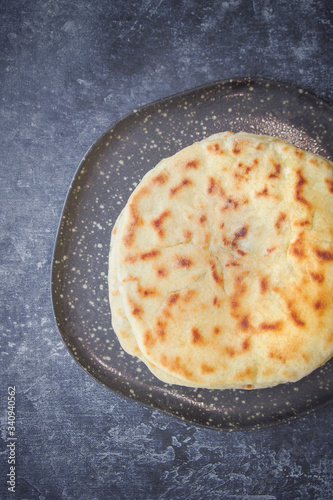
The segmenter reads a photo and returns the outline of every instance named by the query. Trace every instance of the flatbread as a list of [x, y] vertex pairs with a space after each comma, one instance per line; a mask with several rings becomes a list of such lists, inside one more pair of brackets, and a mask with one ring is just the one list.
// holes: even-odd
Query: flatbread
[[332, 206], [333, 184], [333, 164], [327, 160], [273, 137], [225, 132], [196, 143], [163, 160], [145, 176], [130, 197], [112, 232], [109, 266], [109, 289], [113, 328], [124, 350], [143, 361], [154, 374], [164, 382], [194, 387], [219, 388], [261, 388], [298, 380], [326, 362], [333, 354], [333, 211]]

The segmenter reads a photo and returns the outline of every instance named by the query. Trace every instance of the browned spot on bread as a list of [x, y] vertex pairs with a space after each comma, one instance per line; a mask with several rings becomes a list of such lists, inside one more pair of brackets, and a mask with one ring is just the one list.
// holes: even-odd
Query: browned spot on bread
[[166, 277], [168, 273], [168, 271], [164, 268], [158, 268], [157, 272], [158, 276], [162, 277]]
[[192, 336], [192, 343], [196, 344], [198, 343], [202, 343], [203, 339], [198, 329], [196, 328], [192, 328], [192, 332], [191, 330]]
[[183, 233], [184, 237], [187, 242], [192, 238], [192, 232], [188, 230], [185, 230]]
[[242, 256], [245, 256], [246, 254], [246, 252], [240, 249], [237, 249], [237, 253]]
[[318, 311], [318, 310], [322, 310], [326, 308], [326, 304], [321, 300], [317, 300], [313, 305], [313, 308]]
[[199, 220], [200, 224], [204, 224], [207, 220], [207, 216], [205, 215], [201, 215], [200, 219]]
[[318, 248], [314, 249], [315, 253], [320, 260], [328, 262], [333, 260], [333, 253], [329, 251], [325, 251]]
[[234, 178], [240, 180], [247, 180], [249, 174], [253, 168], [253, 165], [251, 166], [245, 164], [241, 162], [239, 162], [237, 166], [238, 168], [233, 174]]
[[139, 283], [137, 286], [137, 293], [143, 297], [149, 297], [158, 295], [156, 288], [143, 288]]
[[134, 254], [135, 255], [131, 254], [128, 254], [125, 258], [125, 262], [133, 263], [137, 261], [138, 256]]
[[241, 153], [243, 148], [252, 143], [250, 142], [252, 141], [245, 139], [237, 139], [239, 140], [235, 140], [233, 144], [232, 153], [235, 155], [237, 155]]
[[189, 302], [193, 299], [197, 292], [195, 290], [191, 289], [188, 289], [184, 295], [183, 294], [182, 300], [185, 302]]
[[287, 216], [286, 215], [284, 212], [280, 212], [280, 213], [275, 223], [275, 227], [277, 230], [279, 232], [281, 228], [282, 224], [286, 219]]
[[301, 327], [305, 326], [305, 322], [299, 317], [297, 312], [294, 310], [290, 310], [290, 314], [292, 319], [297, 326]]
[[213, 300], [213, 305], [219, 308], [221, 304], [221, 303], [217, 296], [215, 296]]
[[179, 185], [174, 187], [175, 188], [170, 188], [170, 196], [172, 197], [181, 189], [187, 186], [188, 186], [192, 185], [192, 181], [190, 179], [184, 178]]
[[316, 166], [319, 166], [319, 163], [317, 159], [316, 158], [312, 158], [309, 160], [309, 164], [310, 163]]
[[138, 305], [136, 303], [132, 302], [132, 307], [131, 311], [134, 317], [135, 316], [141, 318], [142, 316], [143, 311], [142, 308]]
[[139, 280], [138, 277], [134, 276], [131, 274], [130, 274], [125, 278], [123, 280], [124, 282], [133, 281], [137, 281]]
[[154, 249], [148, 252], [142, 253], [140, 256], [141, 260], [146, 260], [155, 258], [160, 255], [160, 250], [156, 249]]
[[306, 179], [304, 178], [300, 169], [296, 171], [297, 179], [297, 181], [295, 187], [295, 197], [296, 201], [297, 201], [307, 206], [307, 207], [311, 207], [311, 205], [309, 201], [304, 198], [303, 193], [303, 188], [307, 183]]
[[160, 173], [151, 180], [154, 182], [154, 183], [162, 185], [163, 184], [167, 181], [168, 177], [165, 173]]
[[123, 330], [121, 330], [120, 333], [121, 337], [128, 338], [130, 338], [130, 335], [128, 334], [129, 333]]
[[160, 358], [160, 363], [166, 368], [170, 369], [172, 372], [177, 373], [189, 379], [193, 378], [193, 374], [180, 362], [180, 358], [178, 356], [169, 358], [164, 354], [162, 354]]
[[304, 221], [299, 221], [295, 223], [295, 225], [300, 226], [302, 227], [307, 226], [311, 224], [309, 220], [302, 220]]
[[275, 247], [268, 248], [267, 251], [269, 253], [271, 253], [277, 249], [276, 245]]
[[216, 266], [215, 262], [211, 261], [210, 262], [210, 266], [212, 274], [212, 276], [215, 282], [220, 285], [223, 283], [223, 278], [217, 273]]
[[303, 231], [296, 240], [290, 246], [290, 250], [289, 250], [291, 254], [300, 259], [303, 259], [305, 256], [305, 247], [303, 239], [304, 235]]
[[[225, 237], [223, 237], [223, 242], [225, 246], [230, 246], [233, 248], [237, 249], [238, 244], [238, 240], [246, 237], [248, 231], [248, 227], [246, 226], [244, 226], [234, 234], [234, 236], [233, 240], [230, 240]], [[241, 250], [240, 253], [240, 255], [245, 255], [245, 251], [243, 254]]]
[[210, 241], [211, 236], [209, 232], [204, 232], [203, 235], [204, 237], [201, 243], [201, 248], [206, 249], [209, 247]]
[[240, 324], [240, 326], [242, 330], [248, 330], [250, 328], [250, 324], [248, 315], [246, 315], [241, 319]]
[[262, 277], [260, 280], [260, 290], [261, 294], [265, 294], [267, 292], [268, 288], [268, 278], [266, 277]]
[[236, 210], [238, 208], [239, 204], [239, 202], [230, 198], [229, 197], [226, 201], [225, 205], [222, 207], [222, 211], [230, 209], [230, 208]]
[[269, 196], [268, 191], [268, 189], [266, 185], [262, 190], [263, 191], [256, 192], [256, 197], [262, 196], [267, 197], [265, 196]]
[[156, 333], [160, 340], [163, 341], [165, 340], [166, 334], [165, 330], [166, 324], [166, 323], [160, 320], [158, 320], [156, 326]]
[[163, 310], [162, 311], [162, 315], [166, 318], [171, 318], [172, 316], [171, 311], [170, 313], [170, 308], [166, 307], [168, 308], [166, 308]]
[[157, 340], [153, 338], [149, 330], [147, 330], [144, 334], [143, 339], [143, 343], [147, 348], [151, 348], [155, 345], [156, 341]]
[[192, 261], [189, 259], [181, 256], [177, 256], [176, 254], [176, 266], [179, 267], [188, 268], [192, 265]]
[[219, 144], [217, 143], [211, 143], [207, 145], [207, 151], [208, 151], [213, 154], [220, 154], [218, 155], [224, 154], [224, 151], [221, 149]]
[[300, 318], [298, 313], [295, 307], [294, 308], [295, 302], [295, 300], [291, 299], [290, 299], [286, 296], [283, 295], [280, 290], [277, 287], [273, 289], [278, 293], [280, 293], [282, 297], [285, 301], [291, 317], [293, 321], [297, 326], [301, 327], [305, 326], [305, 322]]
[[281, 165], [278, 163], [276, 163], [272, 160], [273, 165], [274, 169], [269, 175], [269, 177], [270, 179], [275, 178], [279, 178], [281, 171]]
[[[267, 369], [263, 369], [263, 376], [267, 377], [268, 375], [268, 377], [272, 375], [274, 371], [272, 368], [265, 368]], [[269, 354], [268, 357], [270, 357]]]
[[242, 238], [246, 237], [248, 230], [247, 226], [243, 226], [240, 230], [235, 233], [235, 238], [233, 239], [237, 240], [241, 238]]
[[171, 305], [175, 304], [178, 301], [179, 297], [179, 293], [175, 293], [171, 295], [168, 300], [168, 304]]
[[270, 323], [264, 322], [259, 325], [261, 326], [259, 326], [261, 330], [280, 330], [282, 324], [281, 321], [276, 321], [272, 323]]
[[303, 159], [304, 153], [304, 152], [299, 150], [296, 150], [295, 153], [295, 155], [301, 159], [302, 157]]
[[213, 334], [216, 335], [220, 334], [221, 330], [222, 329], [218, 326], [215, 326], [213, 329]]
[[123, 241], [126, 246], [131, 246], [133, 243], [136, 230], [139, 226], [143, 225], [143, 221], [139, 214], [138, 205], [139, 199], [148, 195], [150, 189], [146, 186], [144, 186], [135, 193], [133, 197], [132, 201], [128, 207], [129, 217], [129, 222], [125, 229], [125, 233], [123, 237]]
[[253, 375], [253, 370], [252, 368], [248, 366], [243, 370], [239, 372], [236, 373], [235, 380], [245, 381], [247, 379]]
[[195, 159], [195, 160], [188, 161], [185, 165], [185, 168], [190, 169], [197, 169], [199, 164], [199, 160]]
[[202, 363], [201, 367], [201, 371], [203, 374], [214, 373], [215, 371], [216, 370], [212, 367], [204, 363]]
[[231, 267], [229, 266], [235, 267], [239, 267], [240, 265], [240, 263], [236, 261], [228, 261], [230, 262], [226, 263], [225, 267]]
[[270, 352], [268, 356], [272, 359], [276, 359], [282, 362], [283, 363], [285, 363], [287, 358], [285, 356], [278, 352], [273, 352], [275, 351], [271, 352]]
[[126, 229], [127, 229], [123, 238], [124, 245], [130, 247], [133, 243], [136, 230], [141, 224], [142, 226], [142, 219], [139, 217], [137, 209], [135, 205], [134, 204], [129, 206], [130, 217], [130, 221]]
[[242, 344], [242, 350], [244, 351], [248, 350], [250, 346], [250, 342], [248, 338], [244, 340]]
[[[241, 288], [245, 288], [246, 289], [245, 285], [241, 285], [241, 287], [239, 286], [248, 275], [250, 273], [249, 269], [248, 271], [244, 271], [244, 272], [240, 274], [235, 277], [235, 288], [237, 289]], [[243, 289], [242, 292], [243, 294]]]
[[227, 346], [225, 349], [227, 354], [229, 355], [227, 356], [233, 357], [235, 355], [235, 351], [231, 346]]
[[235, 289], [234, 293], [230, 295], [229, 301], [231, 309], [233, 310], [232, 314], [234, 317], [238, 317], [238, 315], [236, 311], [239, 307], [239, 300], [244, 293], [246, 292], [247, 288], [245, 284], [246, 283], [242, 283], [243, 277], [244, 276], [240, 275], [236, 277], [235, 282]]
[[209, 180], [207, 189], [207, 193], [211, 195], [217, 195], [223, 198], [225, 197], [225, 195], [224, 191], [218, 181], [212, 177], [210, 177]]
[[323, 283], [324, 279], [325, 279], [323, 274], [319, 273], [311, 272], [309, 273], [311, 277], [314, 281], [315, 281], [320, 284]]
[[165, 231], [162, 225], [165, 219], [171, 215], [171, 214], [170, 210], [164, 210], [157, 218], [152, 220], [151, 223], [151, 224], [153, 227], [157, 232], [160, 237], [163, 237], [165, 233]]
[[328, 187], [329, 192], [332, 193], [333, 193], [333, 180], [331, 179], [326, 178], [325, 181]]
[[207, 190], [208, 194], [210, 194], [214, 193], [216, 184], [216, 182], [214, 178], [210, 177], [209, 182], [209, 184]]
[[239, 301], [235, 298], [237, 297], [233, 296], [230, 299], [230, 305], [232, 309], [237, 309], [239, 306]]

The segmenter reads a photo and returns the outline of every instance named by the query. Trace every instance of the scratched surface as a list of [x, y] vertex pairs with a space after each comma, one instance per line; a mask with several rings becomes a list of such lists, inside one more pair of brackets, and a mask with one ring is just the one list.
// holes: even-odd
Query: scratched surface
[[[128, 2], [114, 1], [15, 0], [1, 4], [1, 32], [0, 185], [1, 201], [0, 224], [0, 425], [0, 499], [17, 498], [21, 500], [76, 499], [88, 500], [119, 499], [235, 499], [240, 500], [331, 499], [333, 486], [333, 406], [304, 417], [266, 430], [226, 433], [196, 427], [113, 394], [84, 372], [70, 355], [57, 330], [53, 316], [50, 292], [50, 277], [53, 246], [66, 193], [80, 160], [91, 145], [109, 125], [141, 105], [210, 81], [245, 76], [272, 78], [296, 84], [333, 103], [332, 29], [333, 15], [331, 2], [314, 0], [292, 2], [268, 0], [193, 1], [149, 0]], [[16, 493], [8, 492], [6, 481], [9, 470], [6, 427], [7, 387], [16, 385]]]

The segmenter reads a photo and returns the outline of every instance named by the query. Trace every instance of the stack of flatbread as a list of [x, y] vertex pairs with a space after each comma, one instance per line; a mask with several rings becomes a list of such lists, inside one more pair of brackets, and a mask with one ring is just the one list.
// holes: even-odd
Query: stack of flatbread
[[236, 134], [224, 132], [196, 143], [163, 160], [145, 176], [130, 197], [112, 232], [109, 265], [109, 291], [113, 328], [124, 350], [142, 360], [156, 377], [166, 383], [205, 388], [262, 388], [299, 380], [330, 359], [333, 353], [333, 164], [324, 158], [302, 150], [280, 139], [241, 132]]

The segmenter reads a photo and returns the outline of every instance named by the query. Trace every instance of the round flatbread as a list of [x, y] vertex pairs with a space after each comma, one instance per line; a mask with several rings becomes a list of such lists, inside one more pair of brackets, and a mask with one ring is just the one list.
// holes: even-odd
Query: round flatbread
[[154, 374], [164, 382], [194, 387], [221, 388], [261, 388], [298, 380], [308, 374], [333, 356], [333, 311], [332, 307], [333, 275], [333, 164], [327, 160], [274, 137], [225, 132], [196, 143], [163, 160], [145, 176], [130, 197], [112, 232], [109, 266], [109, 288], [113, 327], [124, 349], [144, 362]]

